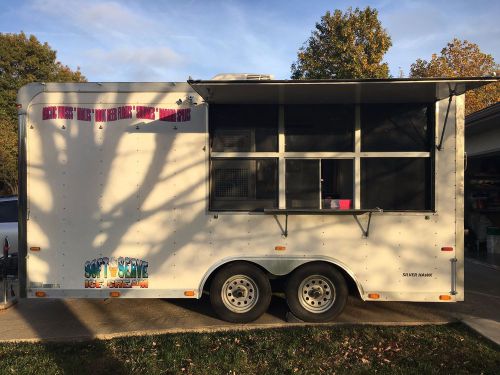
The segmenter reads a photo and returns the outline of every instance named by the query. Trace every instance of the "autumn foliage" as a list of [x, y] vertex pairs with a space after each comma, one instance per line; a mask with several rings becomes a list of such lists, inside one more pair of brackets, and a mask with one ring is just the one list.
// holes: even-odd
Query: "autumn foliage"
[[310, 37], [298, 52], [297, 61], [291, 65], [292, 79], [346, 79], [369, 78], [388, 78], [389, 70], [387, 63], [382, 63], [383, 57], [392, 44], [391, 39], [379, 21], [377, 10], [368, 7], [363, 10], [350, 8], [344, 13], [340, 10], [335, 10], [333, 14], [328, 11], [316, 25]]
[[[481, 51], [478, 45], [465, 40], [454, 39], [443, 48], [440, 55], [433, 54], [430, 61], [421, 59], [417, 59], [415, 63], [411, 65], [410, 77], [477, 77], [490, 76], [499, 72], [500, 66], [496, 64], [492, 55], [484, 53]], [[500, 100], [500, 83], [496, 83], [471, 91], [466, 94], [466, 114], [469, 114], [494, 104]]]
[[85, 78], [78, 69], [74, 71], [57, 60], [56, 52], [46, 43], [42, 43], [33, 35], [27, 36], [22, 32], [18, 34], [0, 33], [0, 135], [1, 139], [0, 156], [0, 194], [4, 193], [11, 194], [17, 193], [17, 121], [16, 98], [18, 89], [29, 82], [85, 82]]

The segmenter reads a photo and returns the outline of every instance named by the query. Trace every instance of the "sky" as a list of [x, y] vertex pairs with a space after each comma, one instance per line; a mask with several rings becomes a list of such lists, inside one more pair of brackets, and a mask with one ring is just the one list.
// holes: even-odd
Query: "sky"
[[296, 59], [297, 51], [309, 37], [316, 23], [329, 10], [371, 6], [379, 11], [379, 19], [391, 37], [393, 44], [383, 59], [388, 63], [392, 76], [408, 75], [411, 64], [418, 58], [429, 59], [455, 37], [477, 43], [483, 52], [492, 54], [496, 61], [500, 62], [500, 0], [410, 1], [340, 1], [306, 0], [256, 1], [230, 0], [226, 1], [162, 0], [79, 0], [0, 0], [0, 32], [34, 34], [41, 42], [46, 42], [57, 51], [58, 60], [76, 70], [78, 66], [89, 81], [184, 81], [190, 76], [195, 79], [209, 79], [219, 73], [258, 73], [273, 74], [276, 79], [289, 79], [291, 65]]

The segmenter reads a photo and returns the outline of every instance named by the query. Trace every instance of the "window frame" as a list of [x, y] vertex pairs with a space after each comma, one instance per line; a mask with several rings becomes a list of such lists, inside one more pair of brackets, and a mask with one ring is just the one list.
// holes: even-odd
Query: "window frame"
[[[430, 151], [362, 151], [361, 146], [361, 104], [353, 104], [354, 112], [354, 150], [350, 152], [339, 151], [327, 152], [315, 151], [305, 152], [285, 151], [285, 105], [279, 105], [278, 134], [278, 152], [213, 152], [210, 146], [208, 156], [209, 160], [209, 195], [212, 190], [212, 171], [211, 160], [226, 158], [278, 158], [278, 209], [286, 211], [286, 159], [353, 159], [353, 195], [352, 210], [374, 209], [377, 207], [361, 207], [361, 159], [366, 158], [430, 158], [431, 168], [427, 177], [431, 180], [427, 183], [430, 187], [430, 210], [384, 210], [384, 212], [402, 213], [401, 212], [429, 214], [436, 212], [436, 179], [435, 172], [436, 154], [435, 150], [437, 118], [437, 103], [420, 103], [427, 106], [431, 112], [428, 122], [430, 129]], [[249, 212], [251, 211], [213, 209], [209, 203], [208, 211], [219, 212]], [[406, 103], [393, 103], [397, 105]], [[210, 195], [207, 200], [211, 202]], [[211, 129], [210, 123], [207, 129]], [[210, 140], [211, 135], [207, 136]]]
[[[249, 189], [257, 194], [256, 176], [257, 172], [257, 162], [260, 160], [270, 160], [275, 161], [276, 167], [276, 178], [279, 179], [278, 161], [277, 158], [264, 158], [260, 157], [242, 158], [219, 158], [211, 157], [210, 163], [209, 180], [209, 203], [210, 211], [219, 212], [259, 212], [259, 208], [254, 209], [244, 208], [228, 208], [222, 207], [218, 208], [214, 208], [216, 201], [220, 206], [224, 206], [224, 203], [241, 202], [242, 205], [249, 205], [259, 200], [256, 196], [251, 199], [250, 198], [236, 197], [226, 197], [215, 199], [215, 182], [213, 178], [215, 169], [213, 162], [222, 161], [238, 164], [238, 162], [246, 163], [250, 166], [251, 174], [248, 184]], [[261, 201], [269, 201], [274, 200], [277, 205], [279, 197], [277, 191], [275, 198], [263, 199]], [[272, 209], [276, 207], [268, 207]]]

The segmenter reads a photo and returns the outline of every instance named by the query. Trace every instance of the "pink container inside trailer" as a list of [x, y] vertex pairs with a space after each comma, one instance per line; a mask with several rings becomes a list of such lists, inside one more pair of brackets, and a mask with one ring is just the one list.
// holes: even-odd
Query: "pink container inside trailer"
[[339, 202], [339, 209], [342, 210], [347, 210], [351, 208], [351, 199], [340, 199]]

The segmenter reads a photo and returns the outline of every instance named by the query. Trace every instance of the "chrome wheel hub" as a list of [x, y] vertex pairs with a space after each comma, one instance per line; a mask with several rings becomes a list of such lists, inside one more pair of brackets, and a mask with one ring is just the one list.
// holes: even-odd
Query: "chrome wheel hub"
[[326, 311], [332, 307], [335, 301], [335, 288], [333, 282], [327, 277], [320, 275], [311, 275], [303, 280], [300, 285], [298, 291], [298, 298], [301, 305], [304, 308], [308, 311], [314, 313], [321, 313]]
[[221, 291], [221, 295], [223, 303], [230, 311], [238, 313], [244, 313], [250, 311], [257, 303], [259, 295], [258, 287], [253, 279], [245, 275], [234, 275], [225, 281]]

